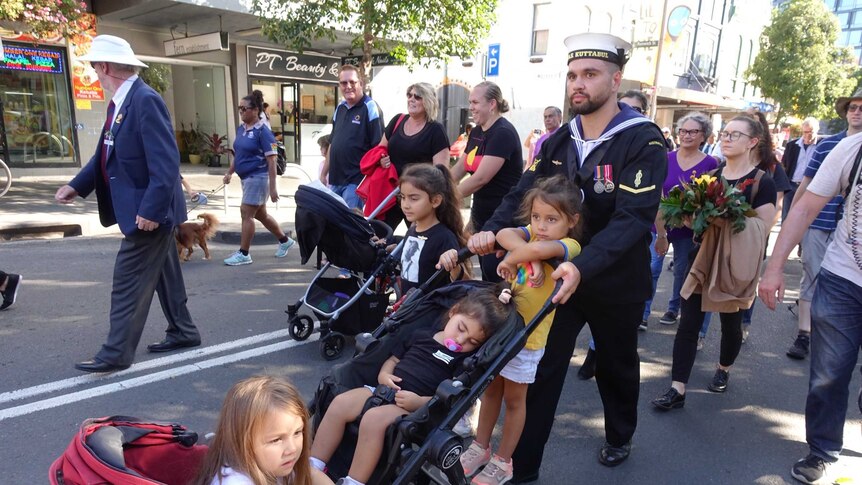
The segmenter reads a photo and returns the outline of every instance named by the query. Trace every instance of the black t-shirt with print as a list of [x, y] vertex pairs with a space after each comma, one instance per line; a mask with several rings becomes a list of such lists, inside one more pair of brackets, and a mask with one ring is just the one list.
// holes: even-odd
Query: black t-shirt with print
[[[414, 163], [431, 163], [434, 155], [444, 149], [448, 149], [450, 145], [443, 125], [438, 122], [427, 122], [418, 133], [409, 136], [404, 133], [404, 125], [409, 116], [400, 114], [392, 118], [385, 130], [385, 134], [388, 141], [388, 151], [390, 160], [395, 167], [398, 174], [401, 175], [406, 165]], [[396, 132], [395, 127], [400, 117], [404, 116]]]
[[392, 354], [400, 360], [392, 374], [402, 379], [398, 384], [402, 390], [413, 392], [420, 396], [432, 396], [441, 382], [454, 376], [461, 366], [465, 358], [473, 354], [470, 352], [453, 352], [433, 339], [433, 335], [439, 330], [431, 329], [415, 331], [410, 339], [395, 348]]
[[[417, 287], [428, 279], [437, 271], [435, 267], [441, 254], [450, 249], [459, 249], [458, 239], [454, 233], [442, 223], [438, 223], [427, 230], [422, 232], [417, 232], [415, 224], [411, 225], [406, 234], [401, 255], [401, 283], [402, 295], [411, 289]], [[442, 278], [442, 282], [436, 286], [429, 288], [429, 291], [444, 285], [448, 282], [448, 278]]]
[[510, 192], [519, 182], [523, 168], [523, 158], [519, 136], [514, 126], [506, 118], [500, 118], [485, 132], [479, 125], [472, 130], [465, 149], [465, 168], [468, 173], [474, 173], [481, 165], [483, 156], [493, 156], [503, 158], [504, 162], [493, 178], [484, 186], [473, 194], [471, 215], [474, 230], [478, 231], [491, 216], [500, 204], [504, 196]]

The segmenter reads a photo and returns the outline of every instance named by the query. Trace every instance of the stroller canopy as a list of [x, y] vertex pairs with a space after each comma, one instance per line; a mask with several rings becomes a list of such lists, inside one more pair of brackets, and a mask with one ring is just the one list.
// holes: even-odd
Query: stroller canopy
[[373, 264], [376, 254], [369, 241], [376, 234], [369, 222], [362, 216], [352, 211], [332, 195], [323, 190], [303, 185], [298, 188], [295, 198], [297, 203], [296, 216], [297, 239], [300, 245], [301, 263], [306, 264], [313, 253], [314, 249], [319, 247], [334, 265], [356, 270], [364, 270]]

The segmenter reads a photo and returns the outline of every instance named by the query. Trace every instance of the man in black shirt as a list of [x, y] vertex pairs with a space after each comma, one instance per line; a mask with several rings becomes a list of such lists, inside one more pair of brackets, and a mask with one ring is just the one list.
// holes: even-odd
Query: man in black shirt
[[587, 322], [596, 341], [597, 361], [596, 379], [604, 407], [606, 441], [599, 452], [599, 461], [605, 466], [616, 466], [627, 458], [636, 426], [639, 385], [639, 360], [637, 352], [637, 331], [646, 299], [650, 297], [652, 284], [649, 266], [650, 228], [654, 221], [667, 169], [667, 154], [664, 138], [658, 126], [615, 98], [623, 75], [622, 70], [631, 48], [627, 42], [608, 34], [579, 34], [566, 39], [569, 55], [567, 79], [567, 93], [575, 118], [558, 130], [542, 144], [534, 163], [480, 232], [472, 237], [468, 245], [475, 253], [486, 254], [493, 251], [494, 232], [514, 225], [513, 217], [524, 194], [538, 179], [561, 173], [570, 177], [584, 192], [583, 252], [570, 262], [563, 263], [551, 276], [565, 281], [554, 300], [560, 303], [549, 336], [545, 354], [539, 365], [535, 383], [528, 389], [526, 421], [523, 434], [513, 457], [515, 482], [528, 482], [537, 479], [545, 444], [548, 439], [577, 336]]
[[360, 160], [365, 153], [380, 142], [382, 135], [382, 123], [380, 110], [376, 103], [364, 93], [364, 86], [359, 78], [357, 68], [351, 65], [343, 65], [339, 74], [339, 82], [344, 99], [337, 107], [333, 115], [331, 141], [329, 156], [325, 162], [321, 174], [321, 181], [328, 180], [332, 190], [343, 198], [350, 208], [361, 208], [363, 204], [356, 194], [356, 189], [362, 178], [359, 166]]

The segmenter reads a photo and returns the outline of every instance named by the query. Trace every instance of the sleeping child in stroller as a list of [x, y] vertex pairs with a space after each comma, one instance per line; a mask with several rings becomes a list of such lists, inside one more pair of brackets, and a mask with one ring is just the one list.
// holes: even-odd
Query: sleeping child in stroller
[[[440, 329], [417, 330], [410, 339], [397, 347], [381, 367], [378, 378], [377, 396], [384, 390], [389, 404], [370, 409], [362, 417], [359, 428], [358, 444], [348, 475], [338, 483], [346, 485], [361, 485], [369, 480], [382, 454], [386, 429], [400, 417], [414, 411], [430, 400], [440, 383], [456, 374], [464, 360], [473, 353], [506, 322], [509, 314], [509, 290], [498, 297], [496, 289], [484, 289], [459, 300], [445, 315]], [[375, 394], [375, 387], [363, 386], [340, 394], [332, 401], [317, 431], [311, 450], [311, 466], [323, 471], [341, 442], [347, 425], [359, 418], [367, 400]]]

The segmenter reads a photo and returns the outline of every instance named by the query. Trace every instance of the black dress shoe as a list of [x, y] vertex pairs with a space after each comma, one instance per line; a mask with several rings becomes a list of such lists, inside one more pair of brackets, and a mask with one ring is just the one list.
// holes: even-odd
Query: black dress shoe
[[79, 362], [73, 366], [78, 370], [86, 372], [97, 373], [113, 372], [128, 369], [131, 365], [120, 365], [107, 363], [95, 358], [90, 360]]
[[651, 401], [652, 404], [663, 411], [684, 407], [685, 403], [685, 394], [681, 394], [675, 389], [671, 387], [661, 396]]
[[149, 352], [157, 353], [168, 352], [184, 348], [196, 347], [201, 345], [201, 340], [184, 342], [164, 340], [163, 341], [151, 344], [146, 347]]
[[604, 465], [610, 467], [614, 467], [620, 464], [629, 457], [631, 450], [631, 442], [625, 444], [619, 447], [613, 446], [609, 443], [605, 442], [600, 451], [599, 462]]

